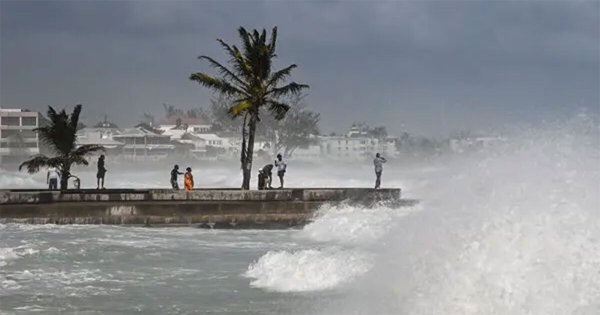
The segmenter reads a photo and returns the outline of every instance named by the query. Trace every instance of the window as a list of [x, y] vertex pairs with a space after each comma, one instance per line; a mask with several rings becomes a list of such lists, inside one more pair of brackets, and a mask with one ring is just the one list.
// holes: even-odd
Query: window
[[18, 135], [19, 131], [20, 130], [2, 130], [1, 135], [2, 138], [6, 138]]
[[22, 117], [21, 124], [22, 122], [22, 126], [36, 126], [37, 124], [37, 117]]
[[0, 122], [1, 125], [12, 126], [19, 126], [19, 117], [1, 117]]
[[37, 143], [33, 142], [2, 142], [1, 145], [1, 147], [6, 148], [38, 148]]
[[35, 132], [31, 130], [22, 130], [21, 132], [21, 136], [24, 138], [36, 138], [36, 132]]

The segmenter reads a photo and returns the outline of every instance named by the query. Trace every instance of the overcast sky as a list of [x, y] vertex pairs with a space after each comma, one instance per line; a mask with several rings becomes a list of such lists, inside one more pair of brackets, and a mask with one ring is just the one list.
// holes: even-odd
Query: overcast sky
[[84, 103], [83, 120], [92, 125], [106, 114], [120, 125], [130, 125], [140, 120], [144, 112], [162, 115], [161, 103], [167, 103], [187, 108], [208, 104], [211, 93], [188, 79], [190, 72], [213, 71], [195, 57], [205, 54], [224, 62], [226, 58], [215, 38], [238, 44], [237, 28], [279, 28], [277, 67], [293, 63], [299, 64], [293, 80], [311, 85], [307, 102], [312, 109], [321, 113], [323, 132], [343, 131], [354, 121], [363, 121], [373, 125], [386, 125], [391, 133], [409, 132], [436, 136], [458, 129], [479, 129], [574, 115], [583, 108], [598, 113], [600, 104], [600, 2], [570, 1], [487, 2], [477, 1], [364, 2], [270, 1], [131, 1], [2, 1], [0, 5], [0, 103], [1, 107], [43, 110], [48, 105], [61, 107]]

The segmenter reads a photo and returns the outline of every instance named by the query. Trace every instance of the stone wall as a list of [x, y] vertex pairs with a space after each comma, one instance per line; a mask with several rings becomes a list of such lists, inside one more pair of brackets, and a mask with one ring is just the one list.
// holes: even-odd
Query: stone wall
[[63, 224], [125, 224], [155, 226], [166, 225], [189, 225], [214, 228], [283, 228], [299, 226], [311, 219], [315, 211], [327, 203], [360, 203], [367, 206], [380, 202], [394, 203], [400, 206], [413, 203], [414, 201], [400, 200], [400, 189], [383, 189], [379, 190], [355, 188], [341, 189], [312, 189], [245, 191], [230, 189], [209, 189], [195, 190], [191, 192], [160, 189], [140, 190], [89, 190], [54, 192], [35, 190], [10, 190], [0, 191], [0, 223]]

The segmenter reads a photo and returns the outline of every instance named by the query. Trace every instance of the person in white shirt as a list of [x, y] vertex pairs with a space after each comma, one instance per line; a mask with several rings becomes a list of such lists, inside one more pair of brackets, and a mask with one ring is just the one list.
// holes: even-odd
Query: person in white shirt
[[47, 175], [47, 183], [49, 186], [49, 190], [56, 190], [58, 187], [59, 175], [58, 171], [54, 166], [53, 168], [52, 166], [48, 168]]
[[286, 171], [287, 166], [285, 162], [282, 159], [282, 155], [278, 153], [277, 158], [274, 163], [277, 168], [277, 174], [280, 180], [280, 189], [283, 188], [284, 184], [284, 180], [283, 178]]
[[376, 178], [375, 189], [380, 189], [382, 171], [383, 169], [383, 163], [386, 163], [386, 159], [382, 157], [381, 157], [379, 153], [376, 153], [376, 156], [373, 162], [375, 167]]

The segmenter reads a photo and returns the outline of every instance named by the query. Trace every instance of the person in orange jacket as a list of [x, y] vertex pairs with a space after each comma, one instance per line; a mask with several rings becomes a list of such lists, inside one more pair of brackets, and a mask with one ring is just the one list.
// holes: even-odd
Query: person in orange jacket
[[188, 191], [193, 191], [194, 181], [191, 167], [187, 167], [186, 170], [186, 172], [184, 176], [184, 182], [185, 190]]

